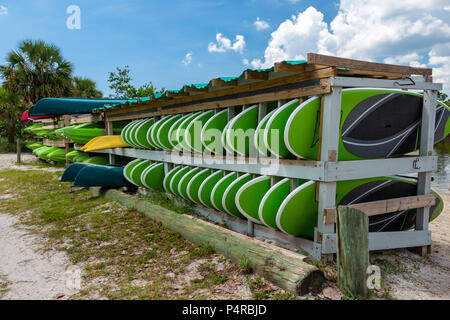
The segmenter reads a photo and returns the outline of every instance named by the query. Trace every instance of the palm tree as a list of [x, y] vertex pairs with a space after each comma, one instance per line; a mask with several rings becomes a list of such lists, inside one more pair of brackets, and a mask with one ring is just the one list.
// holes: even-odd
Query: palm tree
[[98, 90], [97, 90], [95, 82], [87, 78], [78, 77], [74, 77], [73, 80], [71, 94], [72, 97], [96, 98], [102, 98], [103, 96], [102, 92]]
[[14, 143], [14, 139], [16, 131], [16, 127], [19, 118], [24, 109], [21, 105], [19, 97], [15, 94], [7, 90], [3, 87], [0, 87], [0, 120], [5, 123], [6, 130], [6, 134], [8, 138], [8, 143]]
[[21, 43], [17, 49], [8, 53], [6, 58], [7, 64], [0, 67], [1, 74], [5, 80], [3, 84], [6, 90], [17, 93], [25, 105], [30, 106], [34, 104], [42, 98], [49, 97], [69, 96], [72, 85], [71, 81], [72, 69], [72, 64], [63, 58], [61, 54], [60, 49], [52, 44], [48, 44], [40, 40], [26, 40]]

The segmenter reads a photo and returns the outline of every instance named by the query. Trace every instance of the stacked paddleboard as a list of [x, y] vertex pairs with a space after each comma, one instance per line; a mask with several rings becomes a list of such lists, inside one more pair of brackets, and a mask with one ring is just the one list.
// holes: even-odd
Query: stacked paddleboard
[[[158, 119], [141, 119], [130, 122], [121, 133], [121, 139], [125, 144], [137, 148], [183, 152], [269, 157], [318, 160], [321, 110], [321, 97], [317, 96], [302, 102], [296, 99], [279, 104], [245, 106], [231, 116], [228, 109], [169, 115]], [[136, 159], [124, 167], [124, 176], [129, 182], [139, 187], [165, 191], [193, 202], [241, 218], [246, 219], [295, 236], [312, 239], [317, 222], [318, 206], [314, 181], [305, 180], [279, 179], [273, 184], [275, 177], [257, 176], [245, 173], [219, 171], [197, 167], [176, 166], [165, 174], [163, 164], [146, 160]], [[418, 150], [423, 99], [422, 94], [398, 90], [372, 89], [345, 89], [342, 93], [339, 145], [339, 161], [374, 159], [400, 156]], [[380, 177], [376, 178], [337, 182], [336, 206], [416, 195], [417, 191], [416, 180], [396, 177]], [[415, 226], [416, 209], [370, 217], [370, 232], [409, 230]], [[436, 107], [435, 142], [443, 140], [450, 132], [450, 108], [439, 101]], [[443, 211], [443, 201], [435, 191], [436, 205], [431, 208], [430, 220], [434, 219]]]
[[[233, 117], [228, 114], [228, 110], [214, 111], [210, 110], [186, 114], [178, 114], [165, 116], [158, 120], [152, 119], [142, 119], [133, 121], [125, 126], [121, 134], [121, 140], [126, 144], [137, 148], [221, 154], [227, 152], [243, 156], [255, 155], [266, 156], [271, 155], [281, 158], [298, 158], [318, 160], [321, 98], [317, 96], [300, 103], [296, 98], [280, 106], [270, 104], [265, 106], [263, 111], [259, 105], [245, 107]], [[417, 150], [423, 98], [422, 94], [398, 90], [372, 89], [344, 89], [342, 95], [342, 106], [340, 126], [339, 153], [339, 161], [393, 157], [406, 154]], [[450, 132], [450, 108], [439, 101], [436, 107], [435, 142], [441, 142]]]

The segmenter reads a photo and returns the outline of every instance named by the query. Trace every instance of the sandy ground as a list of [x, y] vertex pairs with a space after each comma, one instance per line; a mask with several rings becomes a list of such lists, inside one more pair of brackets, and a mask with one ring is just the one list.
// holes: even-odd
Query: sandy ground
[[[441, 195], [445, 202], [444, 212], [434, 221], [429, 225], [432, 232], [432, 238], [433, 242], [431, 254], [426, 257], [421, 257], [406, 250], [399, 250], [395, 251], [399, 256], [382, 255], [392, 263], [393, 272], [389, 272], [385, 281], [391, 290], [390, 295], [391, 299], [450, 299], [450, 193], [442, 193]], [[401, 262], [401, 267], [397, 262]]]
[[5, 294], [2, 299], [9, 300], [9, 299], [46, 300], [57, 298], [64, 298], [76, 293], [71, 284], [72, 275], [76, 274], [72, 270], [67, 258], [63, 252], [52, 250], [43, 252], [39, 252], [41, 237], [32, 234], [28, 231], [16, 226], [18, 219], [12, 216], [0, 213], [0, 274], [4, 275], [9, 284], [9, 289]]
[[[63, 252], [50, 250], [44, 252], [40, 251], [42, 239], [38, 236], [17, 225], [18, 219], [14, 217], [0, 212], [0, 275], [2, 275], [2, 281], [8, 282], [8, 291], [3, 295], [2, 299], [18, 299], [35, 300], [64, 299], [77, 292], [73, 288], [74, 280], [73, 275], [77, 273], [73, 270], [67, 257]], [[41, 168], [33, 166], [22, 165], [18, 166], [16, 163], [16, 154], [0, 154], [0, 169], [40, 170], [57, 171], [62, 169], [56, 168]], [[29, 154], [22, 154], [22, 162], [27, 163], [36, 162], [36, 156]], [[7, 195], [0, 195], [0, 201], [2, 196], [9, 196]]]
[[[9, 289], [2, 299], [52, 299], [56, 297], [64, 299], [77, 291], [67, 286], [67, 281], [72, 273], [66, 270], [71, 267], [67, 257], [63, 252], [56, 252], [52, 251], [42, 252], [39, 237], [16, 225], [16, 218], [0, 213], [0, 282], [7, 280]], [[443, 195], [445, 203], [444, 212], [429, 226], [432, 231], [433, 245], [431, 254], [424, 258], [405, 250], [394, 250], [374, 258], [389, 262], [384, 282], [389, 289], [388, 299], [450, 299], [450, 192]], [[62, 169], [50, 168], [41, 168], [23, 165], [19, 166], [15, 165], [16, 157], [13, 153], [5, 155], [0, 155], [0, 169], [43, 170], [55, 171]], [[23, 155], [22, 162], [33, 162], [36, 158], [31, 155]], [[327, 297], [324, 291], [323, 296]], [[329, 298], [333, 298], [332, 294]]]

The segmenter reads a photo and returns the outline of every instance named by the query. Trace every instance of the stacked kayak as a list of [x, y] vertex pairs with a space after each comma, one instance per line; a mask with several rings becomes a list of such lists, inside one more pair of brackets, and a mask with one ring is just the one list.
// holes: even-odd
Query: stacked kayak
[[96, 187], [113, 188], [128, 187], [132, 185], [125, 179], [123, 174], [124, 168], [120, 167], [113, 167], [109, 166], [80, 163], [75, 163], [68, 166], [61, 177], [61, 181], [66, 182], [73, 182], [73, 187]]
[[82, 144], [86, 144], [92, 139], [96, 137], [104, 134], [104, 125], [101, 123], [87, 123], [79, 125], [63, 128], [64, 135], [70, 140], [76, 143]]
[[[272, 186], [270, 177], [266, 176], [253, 177], [249, 174], [241, 174], [234, 172], [215, 171], [197, 167], [179, 166], [174, 168], [164, 176], [162, 167], [159, 175], [155, 175], [154, 181], [159, 182], [163, 176], [162, 186], [165, 191], [191, 201], [228, 214], [237, 217], [246, 219], [292, 235], [309, 239], [313, 239], [314, 229], [317, 225], [318, 207], [316, 196], [315, 182], [307, 180], [298, 180], [298, 187], [291, 191], [290, 179], [282, 179]], [[337, 190], [336, 205], [344, 205], [417, 195], [417, 182], [413, 179], [394, 177], [375, 178], [337, 182]], [[370, 232], [380, 232], [409, 230], [415, 226], [416, 209], [369, 217], [369, 224]], [[132, 183], [141, 187], [148, 187], [145, 179], [149, 179], [148, 174], [156, 165], [146, 160], [137, 159], [131, 162], [124, 170], [125, 177]], [[443, 200], [435, 191], [436, 205], [431, 208], [430, 221], [434, 220], [443, 210]]]
[[32, 150], [34, 150], [43, 146], [44, 145], [40, 142], [34, 142], [33, 143], [29, 143], [25, 146], [29, 149]]
[[[216, 111], [208, 110], [181, 115], [179, 114], [165, 116], [158, 120], [152, 119], [141, 119], [130, 122], [121, 132], [121, 138], [124, 143], [136, 148], [222, 154], [226, 151], [242, 156], [257, 155], [267, 156], [272, 155], [282, 158], [300, 158], [317, 160], [320, 122], [321, 97], [315, 96], [301, 103], [296, 98], [280, 106], [272, 103], [264, 106], [266, 115], [259, 122], [260, 106], [256, 105], [245, 107], [229, 120], [228, 110]], [[339, 161], [393, 157], [409, 153], [417, 150], [423, 95], [416, 93], [399, 90], [373, 89], [345, 89], [342, 93], [342, 113], [340, 126], [339, 153]], [[435, 143], [442, 141], [450, 132], [450, 107], [439, 101], [436, 108]]]
[[120, 135], [113, 135], [109, 136], [102, 136], [96, 137], [92, 139], [80, 149], [84, 150], [86, 152], [90, 152], [94, 151], [107, 149], [124, 147], [128, 147], [128, 146], [122, 139]]

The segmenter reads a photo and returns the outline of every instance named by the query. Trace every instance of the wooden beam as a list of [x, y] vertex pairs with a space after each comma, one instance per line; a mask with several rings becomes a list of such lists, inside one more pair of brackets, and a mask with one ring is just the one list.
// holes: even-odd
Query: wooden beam
[[238, 233], [189, 215], [181, 215], [142, 199], [136, 196], [131, 196], [116, 190], [105, 191], [93, 187], [92, 192], [98, 196], [102, 195], [109, 199], [116, 201], [127, 207], [132, 207], [143, 214], [148, 218], [161, 224], [179, 234], [192, 243], [199, 245], [209, 244], [217, 253], [222, 254], [237, 264], [245, 257], [254, 271], [284, 289], [303, 295], [321, 286], [325, 280], [322, 273], [314, 266], [303, 261], [302, 256], [293, 252]]
[[286, 62], [279, 62], [274, 64], [274, 72], [285, 73], [301, 73], [305, 71], [306, 62], [305, 64], [298, 64], [296, 65], [290, 64]]
[[[106, 111], [106, 114], [110, 115], [123, 114], [156, 108], [156, 106], [161, 107], [174, 106], [172, 105], [187, 103], [195, 103], [195, 101], [206, 99], [211, 99], [223, 97], [230, 95], [265, 89], [296, 83], [317, 79], [321, 79], [336, 75], [336, 70], [333, 68], [328, 67], [328, 68], [293, 75], [264, 81], [251, 83], [238, 86], [231, 88], [224, 89], [191, 96], [170, 101], [151, 101], [143, 102], [127, 109], [126, 110], [114, 109]], [[321, 81], [321, 85], [308, 87], [291, 90], [297, 92], [297, 98], [303, 95], [314, 95], [322, 93], [329, 93], [329, 81], [327, 85]], [[263, 102], [268, 100], [262, 101], [252, 101], [247, 103]], [[220, 105], [224, 102], [218, 103], [210, 102], [216, 105]]]
[[260, 80], [258, 81], [268, 80], [269, 78], [269, 72], [265, 71], [260, 71], [260, 72], [253, 70], [246, 70], [244, 74], [245, 76], [245, 80]]
[[[368, 217], [372, 216], [396, 212], [407, 210], [420, 208], [425, 207], [430, 207], [434, 205], [436, 201], [436, 197], [432, 194], [422, 195], [398, 198], [386, 200], [375, 201], [350, 205], [346, 207], [356, 209], [363, 211]], [[331, 224], [336, 222], [336, 209], [332, 208], [329, 208], [324, 210], [326, 224]]]
[[177, 98], [189, 96], [189, 94], [183, 91], [181, 92], [171, 92], [167, 91], [165, 95], [168, 98]]
[[204, 93], [208, 92], [208, 87], [200, 88], [198, 88], [194, 86], [186, 86], [186, 84], [183, 88], [184, 92], [186, 93], [197, 94]]
[[396, 79], [408, 77], [410, 75], [406, 74], [389, 72], [372, 71], [355, 69], [347, 70], [342, 70], [338, 69], [337, 72], [338, 75], [362, 75], [366, 76], [379, 77], [391, 79]]
[[[125, 120], [129, 120], [162, 115], [182, 113], [230, 107], [240, 105], [251, 104], [274, 101], [282, 99], [293, 99], [302, 96], [311, 96], [330, 93], [332, 88], [328, 85], [318, 85], [314, 86], [280, 91], [239, 98], [195, 104], [188, 106], [181, 107], [164, 110], [158, 109], [154, 107], [152, 108], [147, 107], [144, 112], [138, 114], [132, 115], [123, 112], [119, 113], [108, 114], [107, 117], [113, 121]], [[131, 110], [127, 112], [135, 112]]]
[[370, 62], [358, 60], [342, 58], [311, 53], [308, 53], [308, 64], [318, 64], [337, 67], [342, 68], [347, 68], [363, 70], [372, 71], [393, 73], [397, 73], [409, 75], [415, 74], [419, 75], [432, 76], [432, 69], [426, 68], [417, 68], [413, 67], [379, 63]]
[[367, 277], [367, 271], [369, 264], [369, 237], [368, 233], [369, 227], [369, 220], [366, 214], [362, 211], [344, 206], [339, 208], [339, 212], [337, 226], [337, 262], [338, 284], [342, 291], [350, 293], [355, 298], [365, 298], [368, 296]]
[[236, 79], [229, 81], [225, 81], [219, 78], [217, 78], [212, 80], [212, 87], [234, 87], [238, 85], [237, 79]]

